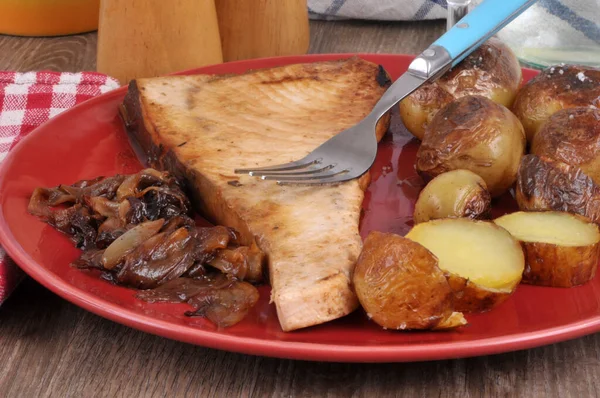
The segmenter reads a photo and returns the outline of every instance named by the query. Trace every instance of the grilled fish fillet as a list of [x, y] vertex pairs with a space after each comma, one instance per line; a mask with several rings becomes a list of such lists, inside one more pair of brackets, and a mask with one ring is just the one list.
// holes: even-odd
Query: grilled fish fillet
[[[257, 244], [268, 256], [269, 275], [272, 288], [271, 299], [275, 304], [282, 330], [289, 331], [323, 323], [347, 315], [359, 305], [350, 283], [352, 270], [360, 253], [359, 218], [368, 175], [336, 186], [279, 186], [275, 183], [232, 173], [235, 168], [276, 165], [301, 158], [332, 136], [355, 124], [368, 114], [390, 83], [383, 68], [358, 58], [347, 60], [295, 65], [249, 72], [243, 75], [223, 76], [201, 75], [140, 79], [131, 83], [124, 103], [123, 114], [128, 127], [147, 155], [152, 166], [175, 173], [185, 181], [198, 210], [214, 222], [238, 229], [245, 245]], [[389, 114], [377, 126], [377, 137], [381, 138], [389, 126]]]

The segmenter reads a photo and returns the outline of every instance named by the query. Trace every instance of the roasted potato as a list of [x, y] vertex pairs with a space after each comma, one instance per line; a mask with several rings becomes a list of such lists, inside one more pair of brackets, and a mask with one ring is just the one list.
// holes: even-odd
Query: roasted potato
[[586, 283], [594, 277], [597, 268], [600, 255], [600, 232], [597, 225], [581, 216], [563, 212], [516, 212], [496, 219], [495, 223], [509, 231], [513, 236], [521, 242], [525, 255], [525, 267], [522, 282], [531, 284], [558, 287], [570, 287]]
[[353, 283], [358, 298], [368, 317], [381, 326], [388, 329], [436, 329], [457, 327], [466, 324], [464, 317], [453, 310], [453, 293], [443, 273], [437, 265], [438, 259], [421, 245], [397, 235], [377, 232], [371, 232], [365, 240], [362, 252], [356, 264], [353, 276]]
[[446, 73], [436, 81], [424, 85], [409, 96], [400, 103], [400, 113], [403, 121], [408, 130], [419, 139], [423, 138], [425, 128], [439, 110], [455, 99], [468, 95], [481, 95], [507, 107], [511, 106], [522, 80], [521, 70], [518, 60], [512, 52], [509, 47], [496, 38], [491, 38], [458, 65]]
[[572, 166], [577, 166], [597, 183], [600, 183], [600, 109], [587, 107], [580, 107], [561, 110], [552, 115], [533, 138], [531, 149], [531, 153], [536, 155], [565, 163]]
[[511, 187], [515, 181], [520, 161], [524, 153], [526, 144], [522, 126], [519, 121], [507, 108], [481, 96], [467, 96], [454, 101], [438, 112], [429, 125], [417, 154], [416, 168], [423, 178], [427, 179], [451, 170], [462, 169], [470, 170], [483, 178], [492, 197], [499, 196]]
[[454, 307], [456, 311], [467, 312], [477, 312], [489, 310], [507, 299], [514, 291], [521, 280], [525, 262], [523, 251], [518, 241], [504, 229], [491, 222], [467, 219], [450, 219], [434, 220], [416, 225], [405, 237], [419, 243], [433, 253], [439, 259], [439, 267], [444, 271], [455, 296]]
[[525, 85], [518, 93], [513, 105], [512, 110], [522, 123], [526, 133], [528, 142], [532, 142], [534, 136], [548, 118], [556, 112], [562, 109], [578, 107], [600, 106], [600, 70], [589, 67], [572, 65], [552, 66], [543, 71]]
[[544, 211], [548, 210], [561, 211], [582, 215], [597, 223], [600, 223], [600, 187], [577, 166], [571, 166], [562, 162], [532, 155], [525, 155], [520, 164], [516, 186], [516, 199], [520, 209], [526, 211]]
[[476, 174], [468, 170], [459, 169], [440, 174], [428, 183], [420, 193], [415, 205], [414, 218], [415, 223], [425, 222], [433, 219], [450, 218], [459, 218], [463, 217], [476, 219], [483, 218], [488, 218], [491, 210], [491, 198], [484, 180]]

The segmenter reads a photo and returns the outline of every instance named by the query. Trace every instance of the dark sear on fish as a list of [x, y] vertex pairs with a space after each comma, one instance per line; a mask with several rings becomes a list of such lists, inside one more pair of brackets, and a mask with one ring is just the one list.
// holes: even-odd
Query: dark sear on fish
[[239, 245], [236, 230], [222, 226], [197, 227], [192, 217], [190, 202], [175, 179], [168, 173], [146, 168], [137, 174], [98, 178], [50, 188], [38, 188], [33, 192], [28, 208], [29, 212], [69, 236], [83, 254], [70, 265], [80, 269], [93, 269], [101, 271], [103, 278], [117, 284], [142, 290], [136, 297], [149, 302], [185, 302], [196, 308], [185, 315], [206, 317], [219, 327], [227, 327], [239, 322], [258, 301], [258, 290], [251, 284], [262, 281], [264, 255], [258, 248]]

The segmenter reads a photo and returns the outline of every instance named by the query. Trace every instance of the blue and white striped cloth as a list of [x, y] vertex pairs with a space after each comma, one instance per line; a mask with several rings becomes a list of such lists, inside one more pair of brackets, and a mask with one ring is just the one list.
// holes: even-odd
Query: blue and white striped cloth
[[342, 19], [388, 20], [390, 21], [413, 20], [436, 19], [446, 18], [447, 12], [447, 5], [446, 0], [308, 0], [308, 4], [309, 14], [312, 19], [325, 19], [329, 20]]
[[[576, 44], [598, 45], [600, 41], [600, 0], [540, 0], [536, 4], [515, 22], [511, 26], [515, 36], [519, 35], [530, 40], [542, 40], [547, 42], [571, 40]], [[401, 21], [409, 20], [442, 19], [446, 18], [447, 12], [447, 5], [446, 0], [308, 0], [309, 15], [314, 19], [355, 19]], [[473, 0], [470, 7], [474, 7], [483, 0]]]
[[[586, 58], [593, 58], [592, 64], [600, 64], [600, 0], [540, 0], [500, 32], [498, 36], [514, 49], [551, 49], [569, 52], [568, 57], [579, 60], [572, 52], [580, 52], [587, 53]], [[447, 0], [308, 0], [309, 15], [313, 19], [324, 19], [328, 20], [349, 19], [400, 21], [435, 19], [444, 19], [447, 15]], [[484, 0], [471, 0], [470, 8], [474, 7]], [[528, 57], [521, 53], [520, 57]]]
[[[600, 0], [540, 0], [498, 33], [498, 37], [511, 47], [521, 60], [538, 65], [547, 65], [559, 62], [581, 63], [600, 67]], [[447, 15], [447, 0], [308, 0], [309, 15], [313, 19], [337, 20], [342, 19], [351, 19], [397, 21], [437, 19], [445, 19]], [[475, 7], [484, 0], [471, 0], [470, 8]]]

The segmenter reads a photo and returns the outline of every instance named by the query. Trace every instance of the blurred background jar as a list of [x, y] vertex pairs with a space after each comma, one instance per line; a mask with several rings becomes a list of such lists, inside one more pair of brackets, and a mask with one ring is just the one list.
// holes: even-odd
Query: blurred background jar
[[215, 0], [217, 10], [224, 61], [230, 61], [266, 57], [303, 54], [308, 51], [309, 43], [309, 25], [307, 4], [306, 0]]
[[80, 33], [96, 30], [98, 26], [99, 0], [0, 0], [0, 34], [6, 34], [26, 36], [51, 36]]
[[[515, 53], [524, 64], [538, 68], [560, 63], [579, 64], [600, 67], [600, 0], [539, 0], [530, 8], [499, 32], [497, 36], [513, 49]], [[479, 4], [483, 0], [472, 0], [472, 6]]]
[[101, 0], [98, 37], [97, 71], [116, 77], [122, 84], [126, 84], [132, 79], [142, 77], [151, 77], [222, 62], [221, 44], [214, 0]]

